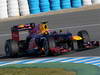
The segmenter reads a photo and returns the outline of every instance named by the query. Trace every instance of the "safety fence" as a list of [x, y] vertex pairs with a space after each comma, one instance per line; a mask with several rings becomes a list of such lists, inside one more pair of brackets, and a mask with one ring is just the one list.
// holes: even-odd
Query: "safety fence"
[[100, 4], [100, 0], [0, 0], [0, 19], [2, 19], [15, 16], [24, 16], [32, 14], [37, 14], [42, 12], [46, 12], [59, 10], [64, 9], [76, 8], [80, 8], [80, 7], [89, 5]]

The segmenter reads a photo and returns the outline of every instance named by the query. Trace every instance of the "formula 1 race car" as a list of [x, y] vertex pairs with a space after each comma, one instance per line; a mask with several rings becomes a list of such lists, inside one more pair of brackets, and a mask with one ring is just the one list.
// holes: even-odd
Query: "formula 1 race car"
[[[88, 32], [86, 30], [82, 30], [77, 33], [77, 35], [72, 35], [72, 33], [70, 32], [64, 32], [61, 30], [57, 31], [48, 29], [47, 22], [43, 22], [40, 24], [31, 23], [29, 24], [24, 24], [16, 25], [11, 28], [12, 35], [12, 39], [6, 40], [5, 47], [5, 52], [7, 57], [14, 57], [20, 55], [25, 55], [23, 54], [29, 55], [40, 56], [57, 55], [62, 54], [67, 52], [80, 50], [89, 49], [97, 47], [100, 45], [99, 42], [100, 41], [92, 41], [90, 40]], [[28, 31], [29, 33], [29, 34], [26, 38], [25, 40], [20, 40], [19, 32], [21, 31]]]

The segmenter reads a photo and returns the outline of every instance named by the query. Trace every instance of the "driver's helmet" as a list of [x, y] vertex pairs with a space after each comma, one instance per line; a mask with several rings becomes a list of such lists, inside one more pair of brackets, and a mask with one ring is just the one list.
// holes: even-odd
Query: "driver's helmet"
[[40, 33], [44, 34], [46, 32], [47, 34], [48, 28], [47, 23], [49, 22], [42, 22], [42, 24], [40, 24]]

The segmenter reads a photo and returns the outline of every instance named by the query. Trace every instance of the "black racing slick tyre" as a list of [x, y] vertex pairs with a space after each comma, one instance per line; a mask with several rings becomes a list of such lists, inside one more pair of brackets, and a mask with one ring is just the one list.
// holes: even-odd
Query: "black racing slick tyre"
[[[49, 49], [56, 48], [56, 44], [54, 38], [50, 37], [48, 39]], [[49, 51], [49, 55], [51, 55], [56, 56], [61, 54], [60, 51], [55, 52]]]
[[44, 55], [47, 56], [49, 55], [49, 48], [48, 41], [44, 36], [42, 39], [41, 37], [42, 48], [44, 48]]
[[7, 57], [16, 57], [17, 56], [19, 51], [18, 42], [17, 42], [13, 40], [7, 40], [5, 44], [5, 52]]
[[86, 30], [82, 30], [78, 32], [78, 35], [82, 37], [83, 39], [84, 44], [85, 43], [90, 42], [90, 38], [88, 32]]
[[72, 48], [75, 52], [76, 51], [78, 50], [78, 41], [73, 41]]
[[89, 42], [90, 42], [90, 38], [88, 32], [86, 30], [82, 30], [80, 31], [76, 34], [84, 39], [78, 41], [78, 46], [79, 48], [83, 48], [83, 44]]
[[49, 48], [50, 49], [51, 48], [55, 48], [56, 46], [54, 38], [50, 38], [52, 37], [48, 38]]

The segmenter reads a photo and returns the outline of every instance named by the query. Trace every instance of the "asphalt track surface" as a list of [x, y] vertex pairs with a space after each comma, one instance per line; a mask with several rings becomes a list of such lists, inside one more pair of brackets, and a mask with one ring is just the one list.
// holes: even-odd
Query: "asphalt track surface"
[[[95, 10], [84, 11], [80, 12], [70, 13], [62, 14], [50, 16], [46, 16], [38, 18], [32, 18], [20, 20], [15, 21], [11, 22], [6, 22], [0, 23], [0, 55], [4, 55], [5, 54], [4, 51], [4, 44], [5, 40], [10, 38], [10, 27], [13, 25], [17, 24], [21, 24], [33, 22], [37, 23], [40, 22], [45, 19], [45, 20], [49, 21], [49, 27], [52, 29], [57, 29], [62, 28], [66, 30], [70, 31], [74, 34], [76, 34], [79, 30], [83, 30], [84, 29], [88, 31], [90, 35], [92, 40], [100, 40], [100, 11], [99, 9], [95, 9]], [[100, 48], [98, 48], [94, 49], [85, 51], [77, 52], [78, 53], [74, 52], [68, 55], [62, 55], [65, 56], [73, 57], [88, 56], [100, 56]], [[23, 57], [21, 58], [19, 58], [19, 60], [23, 58], [25, 58]], [[23, 38], [25, 36], [24, 34]], [[16, 61], [16, 58], [15, 59]]]

